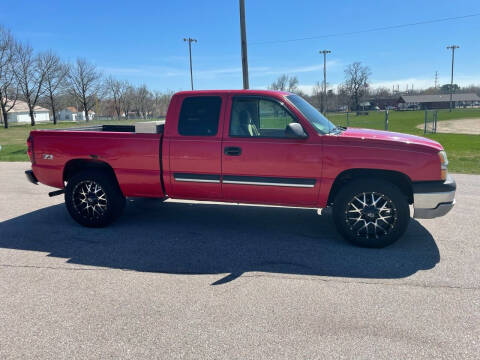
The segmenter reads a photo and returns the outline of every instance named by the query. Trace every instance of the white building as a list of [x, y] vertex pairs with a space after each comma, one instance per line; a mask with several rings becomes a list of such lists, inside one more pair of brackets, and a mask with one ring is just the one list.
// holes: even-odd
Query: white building
[[[23, 101], [17, 100], [14, 106], [8, 113], [8, 123], [30, 123], [31, 121], [30, 117], [29, 110], [27, 103]], [[36, 122], [46, 122], [50, 121], [50, 114], [49, 110], [39, 106], [34, 107], [34, 118]]]
[[[60, 121], [84, 121], [85, 119], [84, 112], [82, 111], [78, 111], [77, 107], [70, 106], [58, 112], [59, 117], [58, 115]], [[91, 110], [88, 112], [89, 120], [93, 120], [95, 113]]]
[[61, 121], [77, 121], [78, 110], [75, 107], [71, 106], [70, 106], [58, 112], [58, 119]]

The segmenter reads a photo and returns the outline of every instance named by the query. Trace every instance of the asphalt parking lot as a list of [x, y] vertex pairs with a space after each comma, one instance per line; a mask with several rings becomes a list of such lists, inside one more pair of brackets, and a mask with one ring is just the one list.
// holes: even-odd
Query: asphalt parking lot
[[0, 163], [0, 359], [103, 358], [216, 359], [313, 359], [334, 358], [357, 359], [387, 358], [391, 359], [450, 358], [478, 359], [480, 350], [480, 175], [454, 175], [458, 186], [456, 207], [444, 218], [411, 222], [404, 238], [389, 248], [378, 250], [356, 248], [343, 241], [335, 232], [329, 218], [311, 210], [299, 209], [145, 200], [130, 200], [123, 218], [107, 229], [86, 229], [73, 222], [64, 208], [62, 196], [48, 198], [49, 187], [27, 183], [23, 173], [27, 163]]

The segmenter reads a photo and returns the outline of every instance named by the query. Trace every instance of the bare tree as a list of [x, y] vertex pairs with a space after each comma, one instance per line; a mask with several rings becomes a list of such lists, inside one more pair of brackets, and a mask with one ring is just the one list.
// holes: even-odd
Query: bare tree
[[35, 108], [41, 95], [44, 93], [44, 84], [47, 73], [51, 71], [52, 63], [51, 59], [41, 54], [37, 56], [34, 55], [33, 50], [30, 45], [17, 44], [15, 54], [17, 58], [17, 64], [14, 68], [14, 71], [18, 86], [24, 100], [27, 103], [32, 126], [35, 126]]
[[389, 89], [385, 87], [379, 87], [374, 90], [374, 96], [378, 98], [385, 98], [391, 96], [392, 93], [391, 93], [390, 89]]
[[154, 91], [153, 95], [154, 103], [154, 113], [153, 115], [158, 118], [165, 117], [168, 109], [168, 106], [173, 95], [173, 91], [167, 91], [166, 93], [162, 93], [158, 91]]
[[293, 76], [291, 77], [285, 74], [283, 74], [274, 81], [269, 87], [269, 89], [274, 90], [285, 91], [294, 92], [294, 93], [298, 92], [298, 86], [299, 82], [297, 77]]
[[370, 69], [366, 66], [362, 66], [361, 62], [354, 62], [346, 67], [345, 72], [345, 81], [342, 86], [344, 91], [349, 96], [353, 109], [358, 110], [359, 108], [360, 99], [363, 97], [367, 90], [369, 85], [369, 77], [371, 74]]
[[346, 107], [347, 112], [349, 109], [350, 97], [345, 88], [343, 85], [339, 85], [337, 88], [337, 103], [342, 106], [341, 107], [342, 109]]
[[111, 99], [114, 112], [117, 118], [117, 119], [121, 117], [123, 108], [122, 104], [129, 87], [128, 82], [122, 81], [115, 79], [111, 76], [109, 76], [106, 81], [105, 84], [108, 95]]
[[132, 85], [131, 85], [127, 82], [125, 82], [126, 89], [120, 98], [120, 105], [122, 110], [121, 111], [125, 114], [125, 118], [128, 119], [129, 117], [129, 113], [132, 111], [135, 100], [135, 90]]
[[9, 31], [0, 26], [0, 118], [3, 122], [4, 127], [8, 129], [8, 113], [15, 105], [17, 99], [18, 93], [15, 76], [14, 75], [14, 68], [16, 59], [15, 56], [15, 40]]
[[135, 89], [135, 106], [138, 116], [142, 118], [147, 118], [149, 113], [151, 113], [153, 105], [152, 96], [146, 85], [145, 84]]
[[297, 77], [295, 76], [288, 78], [288, 87], [287, 91], [294, 93], [296, 93], [299, 91], [298, 86], [299, 82]]
[[288, 80], [288, 76], [285, 74], [283, 74], [274, 81], [269, 87], [269, 89], [273, 90], [286, 91], [287, 87]]
[[100, 96], [101, 88], [101, 81], [102, 75], [96, 68], [96, 66], [88, 62], [84, 59], [78, 58], [75, 63], [70, 69], [68, 76], [69, 88], [72, 94], [81, 105], [86, 121], [89, 121], [89, 112], [95, 105], [97, 100]]
[[69, 69], [67, 65], [62, 63], [59, 57], [50, 51], [40, 55], [40, 62], [44, 68], [48, 70], [45, 75], [44, 88], [48, 101], [49, 106], [52, 111], [54, 124], [57, 124], [57, 112], [58, 94], [62, 91], [66, 84], [66, 80]]
[[323, 88], [323, 84], [318, 81], [317, 81], [313, 87], [312, 91], [312, 95], [310, 97], [310, 101], [313, 105], [319, 109], [320, 109], [322, 104]]

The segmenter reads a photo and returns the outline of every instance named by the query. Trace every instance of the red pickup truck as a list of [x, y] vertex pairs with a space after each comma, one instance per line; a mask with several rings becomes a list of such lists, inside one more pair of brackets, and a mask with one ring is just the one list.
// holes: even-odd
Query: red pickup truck
[[109, 224], [121, 214], [127, 197], [167, 198], [319, 208], [331, 207], [333, 219], [339, 232], [347, 239], [361, 246], [382, 247], [392, 243], [404, 233], [410, 218], [409, 204], [413, 204], [415, 218], [431, 218], [445, 215], [454, 205], [456, 183], [447, 173], [448, 160], [442, 146], [433, 140], [406, 134], [364, 129], [337, 127], [300, 96], [286, 92], [245, 90], [179, 92], [173, 96], [164, 123], [142, 123], [130, 126], [118, 125], [103, 125], [65, 130], [34, 130], [27, 140], [32, 169], [26, 172], [28, 179], [34, 183], [42, 183], [59, 189], [50, 195], [65, 193], [66, 208], [75, 220], [84, 226], [99, 227]]

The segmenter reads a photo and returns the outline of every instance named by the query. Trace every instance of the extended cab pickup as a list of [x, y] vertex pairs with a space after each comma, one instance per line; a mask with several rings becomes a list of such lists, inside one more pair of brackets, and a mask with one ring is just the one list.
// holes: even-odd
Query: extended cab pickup
[[105, 226], [117, 218], [123, 210], [126, 197], [148, 197], [278, 205], [314, 208], [332, 208], [333, 219], [340, 233], [349, 240], [361, 246], [381, 247], [392, 243], [403, 234], [410, 218], [409, 204], [413, 204], [415, 218], [431, 218], [444, 215], [453, 207], [456, 187], [454, 180], [447, 174], [447, 158], [442, 146], [433, 140], [411, 135], [366, 129], [336, 127], [312, 106], [298, 95], [280, 91], [226, 90], [181, 92], [174, 95], [169, 106], [165, 123], [126, 125], [103, 125], [65, 130], [33, 130], [28, 140], [28, 152], [33, 166], [26, 176], [34, 183], [38, 182], [61, 189], [50, 194], [65, 193], [66, 206], [72, 217], [82, 225], [96, 227]]

